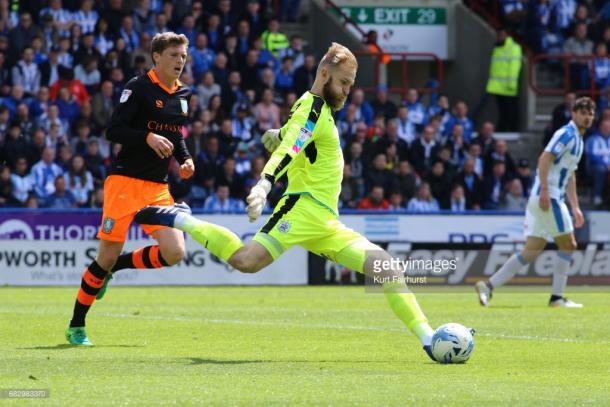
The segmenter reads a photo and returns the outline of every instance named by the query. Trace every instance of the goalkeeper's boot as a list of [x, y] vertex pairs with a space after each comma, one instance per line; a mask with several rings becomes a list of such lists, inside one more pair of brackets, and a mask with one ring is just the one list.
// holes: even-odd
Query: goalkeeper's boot
[[186, 203], [177, 203], [171, 206], [148, 206], [138, 211], [134, 218], [135, 222], [139, 224], [150, 225], [158, 225], [170, 227], [173, 227], [174, 222], [178, 213], [185, 213], [189, 215], [191, 214], [191, 209]]
[[93, 344], [88, 338], [85, 331], [85, 327], [68, 327], [65, 332], [65, 336], [69, 343], [73, 345], [80, 346], [93, 346]]
[[549, 306], [552, 307], [556, 307], [575, 308], [582, 308], [583, 304], [576, 303], [564, 297], [560, 297], [560, 298], [552, 300], [549, 301]]
[[113, 279], [113, 273], [110, 272], [105, 279], [103, 284], [98, 293], [96, 296], [96, 300], [101, 300], [104, 296], [106, 292], [108, 285], [111, 279]]
[[490, 284], [486, 282], [482, 281], [478, 281], [475, 285], [475, 289], [478, 294], [480, 304], [485, 307], [489, 306], [489, 302], [492, 297], [492, 288]]

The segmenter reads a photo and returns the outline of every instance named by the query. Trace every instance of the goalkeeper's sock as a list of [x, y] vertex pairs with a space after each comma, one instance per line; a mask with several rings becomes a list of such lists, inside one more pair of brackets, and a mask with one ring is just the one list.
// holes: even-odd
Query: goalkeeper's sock
[[228, 262], [232, 255], [239, 250], [244, 245], [238, 236], [227, 228], [218, 225], [203, 221], [184, 213], [179, 213], [174, 222], [174, 227], [187, 233], [195, 240], [216, 256]]
[[113, 273], [119, 270], [126, 269], [153, 269], [170, 266], [169, 265], [162, 256], [158, 245], [157, 245], [140, 248], [132, 252], [120, 255], [111, 271]]
[[434, 331], [430, 326], [413, 293], [395, 292], [397, 291], [392, 289], [384, 291], [391, 308], [398, 317], [407, 327], [412, 333], [416, 335], [424, 346], [430, 345], [432, 336]]
[[86, 315], [89, 309], [95, 300], [96, 296], [103, 284], [107, 274], [107, 271], [102, 268], [95, 260], [88, 267], [83, 274], [75, 305], [72, 319], [70, 322], [70, 327], [84, 327]]
[[507, 261], [495, 274], [490, 277], [489, 282], [494, 289], [502, 285], [503, 285], [514, 277], [514, 276], [519, 270], [528, 265], [528, 263], [521, 254], [513, 254]]
[[557, 253], [558, 257], [556, 267], [553, 274], [552, 285], [552, 294], [555, 296], [562, 297], [564, 293], [567, 284], [569, 268], [572, 259], [572, 255], [573, 254], [559, 251]]

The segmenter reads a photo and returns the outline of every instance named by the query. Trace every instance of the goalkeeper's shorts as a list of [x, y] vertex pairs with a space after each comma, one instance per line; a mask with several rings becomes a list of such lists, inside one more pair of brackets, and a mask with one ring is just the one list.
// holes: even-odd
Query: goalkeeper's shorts
[[335, 214], [327, 208], [316, 202], [313, 198], [306, 194], [286, 195], [282, 197], [268, 221], [254, 237], [253, 239], [265, 247], [275, 260], [285, 251], [294, 245], [298, 245], [313, 253], [339, 263], [337, 254], [347, 247], [354, 246], [362, 250], [361, 258], [363, 263], [366, 250], [380, 249], [368, 241], [365, 237], [341, 223]]

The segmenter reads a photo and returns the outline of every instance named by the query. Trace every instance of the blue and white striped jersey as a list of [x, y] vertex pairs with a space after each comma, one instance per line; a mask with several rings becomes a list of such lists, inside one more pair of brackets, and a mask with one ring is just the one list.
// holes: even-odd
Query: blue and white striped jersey
[[[551, 199], [556, 199], [563, 200], [565, 197], [566, 186], [571, 176], [577, 168], [583, 153], [584, 147], [584, 142], [574, 122], [570, 121], [568, 124], [556, 131], [546, 147], [544, 151], [548, 152], [554, 155], [555, 159], [551, 164], [548, 176], [549, 195]], [[540, 189], [539, 170], [537, 170], [535, 182], [532, 191], [532, 195], [539, 195]]]

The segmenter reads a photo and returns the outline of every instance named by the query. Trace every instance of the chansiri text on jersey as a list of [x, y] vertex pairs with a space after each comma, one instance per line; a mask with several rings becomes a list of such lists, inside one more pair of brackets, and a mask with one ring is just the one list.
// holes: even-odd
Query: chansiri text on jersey
[[181, 132], [183, 126], [178, 124], [172, 124], [164, 123], [153, 120], [147, 122], [147, 128], [152, 131], [162, 131]]

